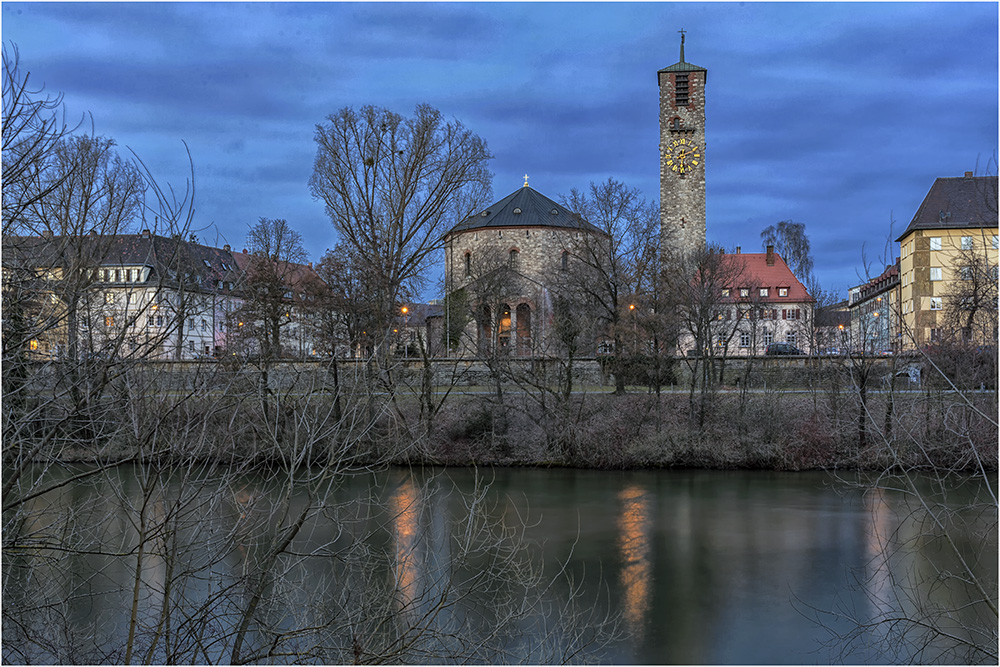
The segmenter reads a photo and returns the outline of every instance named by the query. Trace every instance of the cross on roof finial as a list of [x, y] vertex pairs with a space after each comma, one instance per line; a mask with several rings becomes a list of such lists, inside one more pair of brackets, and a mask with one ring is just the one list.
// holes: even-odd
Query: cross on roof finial
[[686, 30], [682, 29], [678, 31], [681, 35], [680, 54], [680, 62], [685, 62], [684, 46], [685, 38], [685, 31]]
[[527, 187], [529, 186], [528, 183], [529, 176], [526, 174], [525, 173], [524, 178], [525, 179], [523, 187]]

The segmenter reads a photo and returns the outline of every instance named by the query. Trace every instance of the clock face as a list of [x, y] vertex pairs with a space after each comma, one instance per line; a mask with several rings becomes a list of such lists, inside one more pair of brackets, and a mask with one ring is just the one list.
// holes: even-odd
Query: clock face
[[668, 152], [666, 163], [669, 169], [674, 172], [682, 175], [700, 166], [702, 161], [702, 150], [692, 141], [686, 138], [681, 138], [673, 140], [668, 148]]

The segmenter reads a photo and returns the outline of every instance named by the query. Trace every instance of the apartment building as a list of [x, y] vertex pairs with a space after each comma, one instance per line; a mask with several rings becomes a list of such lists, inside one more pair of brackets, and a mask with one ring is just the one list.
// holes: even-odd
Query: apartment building
[[971, 171], [961, 177], [936, 179], [907, 228], [896, 240], [900, 245], [899, 276], [899, 339], [904, 349], [946, 342], [963, 342], [979, 344], [995, 344], [997, 339], [997, 277], [998, 255], [997, 176], [975, 177]]

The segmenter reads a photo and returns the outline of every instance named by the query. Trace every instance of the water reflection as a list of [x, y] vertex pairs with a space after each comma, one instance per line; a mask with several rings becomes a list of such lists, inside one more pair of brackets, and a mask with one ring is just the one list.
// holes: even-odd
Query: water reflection
[[407, 608], [414, 602], [418, 575], [416, 547], [418, 536], [418, 528], [420, 513], [420, 498], [418, 489], [412, 478], [407, 478], [390, 498], [390, 507], [394, 536], [395, 554], [393, 572], [400, 610]]
[[[620, 663], [802, 663], [838, 659], [815, 651], [829, 630], [807, 619], [800, 611], [849, 609], [869, 619], [887, 611], [906, 576], [950, 609], [970, 595], [938, 576], [941, 544], [892, 491], [859, 492], [823, 474], [724, 473], [711, 471], [652, 471], [616, 474], [589, 471], [503, 470], [493, 473], [489, 490], [473, 470], [399, 470], [350, 480], [318, 498], [297, 487], [287, 491], [265, 477], [234, 480], [222, 471], [206, 472], [201, 483], [184, 488], [167, 479], [152, 493], [139, 480], [149, 473], [124, 467], [22, 504], [19, 519], [4, 510], [4, 616], [3, 632], [5, 661], [25, 662], [13, 647], [30, 646], [18, 633], [25, 627], [42, 637], [54, 627], [50, 609], [58, 609], [65, 637], [88, 637], [90, 652], [37, 652], [32, 659], [56, 664], [63, 658], [106, 663], [122, 640], [133, 601], [138, 526], [143, 515], [150, 529], [140, 587], [141, 640], [148, 643], [161, 632], [194, 636], [188, 645], [170, 639], [175, 661], [225, 661], [225, 646], [239, 622], [246, 591], [287, 522], [308, 505], [314, 513], [269, 573], [268, 588], [246, 641], [259, 647], [276, 646], [300, 662], [301, 645], [312, 647], [311, 661], [328, 664], [362, 658], [389, 662], [430, 661], [429, 656], [461, 654], [468, 662], [587, 660]], [[980, 555], [996, 548], [995, 510], [955, 525], [950, 538], [995, 588], [996, 563]], [[582, 633], [562, 632], [569, 621], [590, 619], [617, 615], [630, 636], [608, 648], [587, 643]], [[868, 632], [850, 662], [891, 662], [882, 636]], [[541, 548], [526, 558], [501, 536], [513, 532]], [[484, 654], [468, 638], [471, 623], [493, 642], [496, 653]], [[531, 644], [544, 631], [558, 638], [545, 653]], [[960, 613], [966, 626], [996, 627], [975, 617], [973, 607]], [[524, 601], [540, 591], [547, 597], [537, 608]], [[587, 613], [566, 602], [579, 593]], [[204, 630], [211, 653], [198, 653]], [[959, 507], [971, 496], [957, 493], [951, 499]], [[148, 644], [137, 647], [136, 659], [146, 659]], [[170, 662], [164, 648], [152, 661]]]
[[623, 612], [630, 634], [638, 640], [642, 640], [649, 610], [652, 566], [649, 558], [650, 546], [650, 535], [649, 500], [645, 491], [641, 486], [630, 485], [617, 494], [622, 507], [618, 521], [619, 537], [618, 542], [621, 564], [620, 580], [624, 598]]

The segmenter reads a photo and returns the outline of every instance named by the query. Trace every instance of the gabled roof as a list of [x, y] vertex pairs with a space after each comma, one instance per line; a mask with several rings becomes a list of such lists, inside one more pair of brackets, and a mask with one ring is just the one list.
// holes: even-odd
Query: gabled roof
[[487, 208], [471, 215], [454, 226], [446, 235], [473, 230], [518, 227], [546, 227], [584, 230], [592, 233], [603, 234], [601, 230], [574, 213], [528, 186], [525, 185]]
[[[728, 300], [732, 302], [742, 301], [737, 290], [742, 287], [757, 289], [764, 287], [770, 288], [768, 297], [759, 297], [759, 293], [752, 293], [750, 300], [768, 304], [814, 302], [814, 298], [809, 295], [804, 285], [797, 279], [779, 254], [772, 253], [773, 263], [768, 265], [768, 253], [742, 253], [726, 255], [728, 261], [743, 262], [742, 274], [737, 284], [731, 286], [732, 291]], [[788, 288], [788, 296], [778, 296], [777, 288]]]
[[916, 230], [936, 230], [997, 227], [997, 176], [974, 177], [970, 173], [963, 177], [937, 178], [906, 229], [896, 240], [897, 243]]

